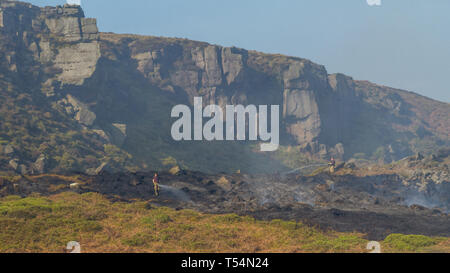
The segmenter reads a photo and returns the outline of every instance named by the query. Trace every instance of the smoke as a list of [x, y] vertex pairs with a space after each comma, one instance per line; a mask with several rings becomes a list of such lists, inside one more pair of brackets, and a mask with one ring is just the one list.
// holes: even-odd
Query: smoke
[[404, 204], [408, 206], [417, 205], [430, 209], [438, 208], [442, 210], [443, 212], [448, 213], [450, 212], [449, 208], [449, 204], [445, 200], [441, 200], [442, 196], [440, 196], [440, 192], [436, 191], [433, 195], [429, 196], [426, 195], [420, 192], [414, 191], [410, 191], [412, 192], [407, 192], [403, 198], [404, 198]]
[[432, 208], [439, 207], [440, 204], [434, 200], [431, 200], [420, 194], [416, 193], [417, 194], [411, 194], [406, 196], [404, 202], [407, 206], [417, 205], [422, 206], [428, 208]]
[[381, 6], [382, 3], [381, 0], [367, 0], [367, 4], [370, 6]]
[[327, 164], [312, 164], [314, 165], [309, 165], [301, 167], [291, 171], [284, 173], [286, 175], [293, 174], [298, 172], [302, 170], [314, 167], [321, 167], [329, 165]]
[[79, 5], [80, 7], [81, 3], [81, 0], [67, 0], [67, 4], [74, 5]]
[[299, 182], [291, 185], [278, 181], [283, 178], [263, 176], [259, 177], [255, 177], [251, 180], [247, 181], [248, 185], [250, 188], [252, 197], [256, 197], [256, 199], [262, 207], [264, 204], [274, 204], [280, 206], [288, 204], [298, 203], [307, 204], [311, 206], [315, 206], [315, 194], [313, 194], [307, 185]]
[[168, 186], [164, 185], [160, 185], [160, 188], [177, 199], [182, 201], [185, 202], [189, 202], [190, 200], [189, 196], [184, 192], [181, 190]]

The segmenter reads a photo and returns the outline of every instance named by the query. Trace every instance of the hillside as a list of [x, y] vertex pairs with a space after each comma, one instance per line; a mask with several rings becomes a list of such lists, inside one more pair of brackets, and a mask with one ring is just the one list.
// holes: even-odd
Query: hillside
[[[10, 196], [0, 200], [0, 252], [5, 253], [64, 253], [68, 242], [75, 240], [79, 241], [82, 253], [141, 253], [145, 252], [158, 253], [182, 253], [186, 252], [199, 253], [287, 253], [303, 253], [307, 252], [324, 253], [342, 252], [353, 253], [365, 253], [368, 241], [362, 238], [363, 234], [353, 233], [339, 233], [331, 231], [322, 231], [295, 221], [258, 221], [251, 217], [241, 217], [235, 214], [215, 215], [204, 214], [189, 210], [176, 210], [163, 207], [156, 207], [147, 202], [127, 203], [112, 203], [101, 195], [91, 193], [79, 195], [72, 192], [48, 197], [31, 197], [23, 199], [17, 196]], [[393, 234], [381, 242], [383, 252], [416, 252], [429, 253], [434, 252], [445, 253], [450, 251], [450, 242], [449, 238]]]
[[[282, 171], [309, 162], [321, 161], [331, 156], [345, 160], [356, 158], [382, 162], [389, 162], [420, 152], [427, 154], [450, 144], [450, 105], [423, 97], [416, 94], [353, 79], [341, 74], [329, 75], [324, 67], [305, 59], [225, 47], [183, 39], [104, 33], [98, 33], [95, 19], [87, 18], [79, 6], [48, 7], [42, 8], [21, 2], [0, 0], [0, 7], [0, 128], [0, 170], [25, 174], [49, 172], [60, 173], [78, 171], [94, 174], [104, 169], [123, 171], [166, 169], [178, 165], [185, 169], [207, 172], [235, 172], [239, 170], [253, 173]], [[223, 106], [227, 104], [279, 104], [281, 108], [281, 138], [282, 146], [278, 152], [262, 154], [254, 151], [255, 143], [175, 142], [170, 136], [170, 112], [173, 106], [180, 103], [191, 105], [193, 96], [202, 96], [205, 101]]]
[[[103, 206], [104, 210], [108, 210], [122, 202], [131, 203], [145, 202], [153, 207], [168, 207], [176, 210], [187, 209], [207, 214], [221, 214], [234, 213], [244, 216], [251, 216], [258, 220], [270, 221], [280, 219], [287, 221], [299, 221], [308, 226], [323, 230], [344, 233], [359, 233], [364, 239], [381, 241], [393, 233], [439, 237], [450, 237], [450, 182], [449, 175], [450, 149], [445, 149], [426, 157], [421, 155], [410, 157], [392, 164], [380, 166], [357, 166], [353, 163], [339, 164], [335, 173], [330, 174], [327, 167], [316, 168], [303, 173], [267, 174], [252, 175], [244, 174], [208, 174], [197, 172], [175, 170], [160, 173], [161, 193], [159, 197], [154, 196], [152, 172], [128, 172], [120, 173], [102, 172], [97, 175], [74, 174], [70, 175], [47, 174], [31, 175], [0, 176], [0, 197], [8, 200], [9, 196], [28, 197], [49, 197], [69, 193], [81, 195], [98, 194], [109, 200], [108, 206]], [[87, 209], [86, 213], [91, 213], [91, 209]], [[12, 214], [13, 219], [18, 215]], [[3, 215], [8, 216], [6, 210]]]

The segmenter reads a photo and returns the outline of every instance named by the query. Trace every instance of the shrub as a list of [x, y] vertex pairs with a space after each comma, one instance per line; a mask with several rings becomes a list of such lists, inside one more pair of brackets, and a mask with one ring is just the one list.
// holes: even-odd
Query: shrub
[[357, 248], [365, 243], [366, 241], [354, 235], [342, 235], [336, 238], [332, 239], [320, 234], [310, 243], [305, 245], [305, 248], [317, 252], [344, 252], [353, 249]]
[[242, 218], [236, 214], [227, 214], [225, 215], [219, 215], [214, 217], [214, 221], [217, 223], [233, 223], [242, 222]]
[[280, 227], [291, 231], [296, 229], [297, 227], [297, 223], [294, 221], [286, 221], [275, 219], [276, 220], [272, 220], [271, 223], [272, 225]]
[[391, 234], [384, 241], [388, 246], [397, 250], [404, 251], [416, 251], [421, 248], [435, 245], [439, 243], [438, 239], [425, 236], [421, 235], [411, 235], [395, 234]]

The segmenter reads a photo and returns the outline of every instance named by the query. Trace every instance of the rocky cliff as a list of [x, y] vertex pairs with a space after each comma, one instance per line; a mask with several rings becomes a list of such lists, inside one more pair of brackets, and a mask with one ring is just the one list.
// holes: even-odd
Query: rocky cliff
[[[412, 93], [356, 80], [341, 74], [329, 75], [324, 67], [305, 59], [218, 46], [190, 40], [105, 33], [98, 33], [95, 19], [86, 18], [80, 7], [70, 5], [40, 8], [20, 2], [2, 0], [0, 4], [0, 77], [3, 95], [9, 89], [17, 90], [16, 97], [26, 93], [31, 95], [31, 104], [43, 108], [36, 111], [53, 113], [52, 118], [42, 117], [43, 122], [50, 122], [57, 114], [66, 128], [85, 134], [86, 140], [78, 139], [77, 158], [94, 157], [80, 165], [83, 169], [96, 167], [107, 158], [121, 165], [124, 157], [133, 159], [132, 165], [142, 168], [161, 168], [168, 164], [177, 164], [187, 168], [209, 171], [264, 170], [281, 168], [283, 164], [291, 167], [296, 157], [318, 160], [333, 156], [344, 159], [352, 157], [385, 161], [395, 160], [419, 151], [429, 152], [440, 146], [448, 146], [450, 142], [450, 106]], [[196, 143], [176, 143], [170, 139], [170, 108], [177, 103], [192, 104], [193, 96], [202, 96], [204, 103], [215, 103], [222, 106], [229, 104], [280, 104], [282, 120], [282, 150], [274, 155], [262, 155], [254, 153], [248, 144]], [[3, 135], [3, 144], [15, 146], [19, 151], [24, 139], [15, 139], [12, 134]], [[54, 160], [53, 166], [59, 166], [62, 155], [46, 155]], [[22, 161], [32, 161], [30, 152], [23, 152]], [[1, 130], [14, 131], [13, 127], [4, 123]], [[79, 150], [82, 144], [96, 151], [94, 155], [86, 149]]]

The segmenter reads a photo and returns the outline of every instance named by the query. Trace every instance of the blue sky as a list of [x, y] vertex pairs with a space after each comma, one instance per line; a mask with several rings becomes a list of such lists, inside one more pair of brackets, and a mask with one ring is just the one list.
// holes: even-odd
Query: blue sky
[[[448, 83], [450, 76], [450, 22], [448, 15], [450, 11], [450, 0], [382, 0], [382, 6], [369, 6], [365, 0], [174, 0], [81, 0], [87, 17], [97, 17], [100, 30], [104, 32], [126, 33], [187, 38], [227, 46], [235, 46], [270, 53], [278, 53], [306, 58], [326, 66], [329, 73], [341, 72], [360, 80], [369, 80], [376, 83], [413, 91], [441, 101], [450, 102], [450, 88]], [[30, 2], [41, 6], [63, 4], [65, 0], [31, 0]]]

